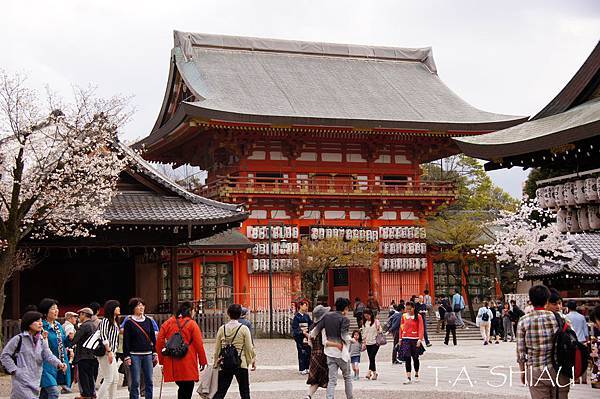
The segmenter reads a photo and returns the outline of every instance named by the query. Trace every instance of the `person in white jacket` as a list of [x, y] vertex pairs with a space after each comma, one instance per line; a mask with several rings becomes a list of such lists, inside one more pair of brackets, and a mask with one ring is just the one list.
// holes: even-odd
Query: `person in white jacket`
[[488, 302], [486, 300], [482, 307], [479, 309], [476, 321], [477, 325], [480, 329], [481, 334], [484, 341], [484, 345], [488, 345], [491, 338], [490, 336], [491, 322], [493, 317], [493, 313], [491, 311], [488, 306]]

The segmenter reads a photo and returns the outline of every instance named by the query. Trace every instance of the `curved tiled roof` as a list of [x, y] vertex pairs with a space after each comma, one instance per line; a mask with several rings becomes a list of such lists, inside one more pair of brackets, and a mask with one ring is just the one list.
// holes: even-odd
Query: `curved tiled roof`
[[464, 137], [454, 139], [465, 154], [482, 159], [490, 160], [496, 158], [526, 154], [535, 151], [559, 146], [564, 144], [585, 139], [599, 135], [600, 129], [600, 98], [596, 98], [564, 112], [543, 118], [529, 121], [506, 129], [478, 136]]
[[548, 262], [541, 266], [530, 268], [526, 273], [526, 279], [533, 279], [567, 274], [583, 276], [600, 276], [600, 233], [585, 233], [573, 235], [570, 239], [575, 251], [575, 256], [570, 260], [562, 263], [556, 262]]
[[486, 112], [471, 106], [448, 88], [439, 78], [430, 48], [399, 48], [253, 38], [182, 32], [175, 31], [172, 73], [178, 72], [195, 99], [177, 103], [177, 110], [169, 124], [166, 115], [173, 88], [168, 88], [159, 119], [153, 133], [140, 144], [151, 144], [170, 133], [176, 124], [182, 123], [187, 118], [245, 123], [263, 123], [277, 125], [321, 126], [368, 128], [431, 129], [442, 131], [452, 130], [481, 132], [504, 128], [522, 121], [522, 117]]
[[125, 144], [117, 142], [114, 147], [128, 158], [128, 170], [139, 174], [166, 191], [169, 194], [148, 190], [119, 190], [113, 198], [104, 215], [112, 224], [152, 224], [175, 225], [196, 225], [219, 224], [234, 222], [241, 222], [247, 218], [247, 214], [240, 205], [225, 203], [208, 199], [189, 192], [155, 169], [139, 155]]

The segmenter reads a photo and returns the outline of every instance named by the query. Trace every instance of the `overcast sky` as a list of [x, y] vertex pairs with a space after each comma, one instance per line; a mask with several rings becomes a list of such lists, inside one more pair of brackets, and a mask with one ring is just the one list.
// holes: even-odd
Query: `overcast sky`
[[[136, 112], [123, 135], [129, 140], [146, 136], [154, 124], [164, 95], [174, 30], [261, 37], [407, 47], [432, 46], [439, 76], [454, 91], [474, 106], [492, 112], [520, 115], [533, 115], [552, 99], [577, 70], [600, 38], [600, 0], [537, 1], [410, 1], [404, 0], [342, 1], [320, 0], [228, 1], [224, 0], [166, 1], [60, 1], [2, 1], [0, 31], [0, 68], [27, 73], [32, 87], [41, 88], [46, 84], [68, 97], [72, 85], [96, 85], [103, 96], [116, 94], [131, 95]], [[494, 181], [515, 196], [520, 196], [521, 185], [527, 174], [519, 169], [492, 172]]]

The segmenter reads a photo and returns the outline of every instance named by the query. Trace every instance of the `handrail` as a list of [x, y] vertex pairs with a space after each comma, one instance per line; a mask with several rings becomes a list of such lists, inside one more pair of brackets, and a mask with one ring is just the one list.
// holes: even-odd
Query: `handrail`
[[317, 176], [309, 178], [273, 177], [218, 176], [215, 180], [211, 181], [202, 189], [202, 194], [241, 193], [249, 192], [257, 193], [300, 194], [304, 193], [325, 194], [374, 195], [404, 195], [417, 196], [421, 195], [428, 196], [457, 196], [457, 190], [453, 181], [412, 181], [396, 179], [359, 179], [349, 176]]

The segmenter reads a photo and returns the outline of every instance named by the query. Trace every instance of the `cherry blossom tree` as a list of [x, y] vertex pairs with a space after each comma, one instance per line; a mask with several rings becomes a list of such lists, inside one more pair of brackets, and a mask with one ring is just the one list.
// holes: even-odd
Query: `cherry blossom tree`
[[524, 198], [516, 212], [501, 211], [499, 217], [490, 223], [501, 228], [495, 230], [495, 237], [493, 243], [479, 246], [474, 252], [479, 255], [484, 254], [494, 255], [501, 265], [512, 265], [517, 266], [521, 279], [525, 274], [530, 266], [542, 265], [546, 262], [554, 262], [571, 259], [574, 255], [574, 250], [568, 239], [568, 235], [562, 234], [554, 221], [555, 215], [549, 210], [542, 209], [532, 200]]
[[125, 166], [126, 160], [113, 146], [118, 130], [129, 118], [128, 99], [120, 97], [105, 99], [98, 98], [92, 89], [74, 89], [74, 100], [68, 104], [49, 91], [43, 96], [26, 86], [26, 79], [21, 75], [9, 75], [0, 69], [0, 316], [3, 311], [5, 300], [5, 285], [14, 273], [30, 265], [26, 243], [50, 237], [84, 237], [92, 235], [93, 227], [108, 222], [102, 217], [114, 194], [118, 176]]

